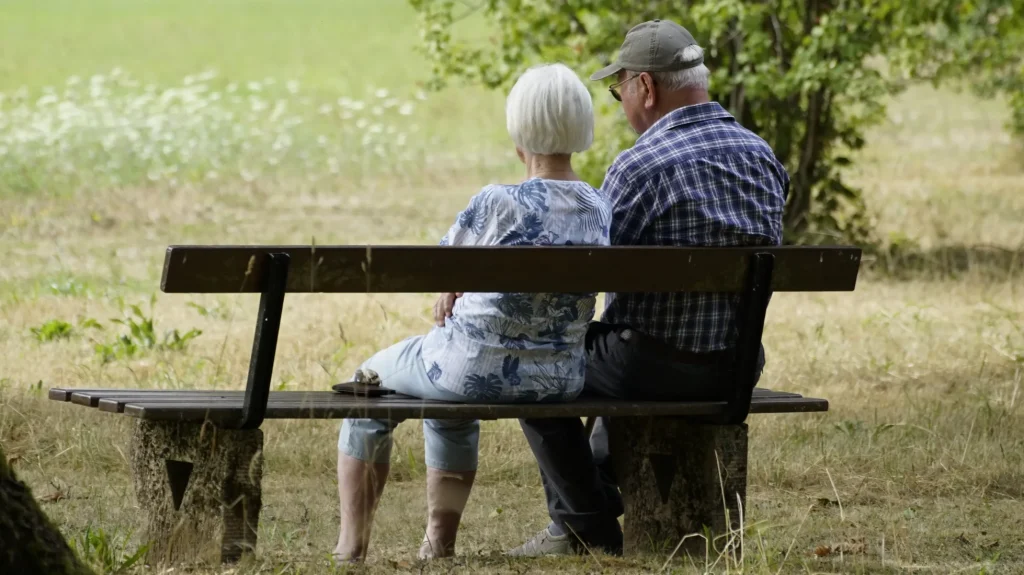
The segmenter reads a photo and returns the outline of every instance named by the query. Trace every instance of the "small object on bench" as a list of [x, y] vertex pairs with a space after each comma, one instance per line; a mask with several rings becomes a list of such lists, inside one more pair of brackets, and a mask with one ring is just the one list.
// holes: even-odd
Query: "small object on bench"
[[[350, 417], [471, 418], [477, 419], [610, 416], [609, 435], [625, 507], [625, 553], [671, 550], [684, 536], [703, 533], [706, 525], [716, 539], [707, 547], [715, 556], [746, 515], [747, 414], [827, 412], [827, 400], [752, 387], [768, 298], [772, 292], [853, 291], [862, 253], [854, 247], [771, 247], [725, 248], [629, 247], [186, 246], [167, 249], [161, 286], [165, 293], [262, 293], [246, 391], [198, 390], [50, 389], [51, 399], [138, 418], [131, 457], [136, 493], [146, 517], [147, 537], [159, 541], [157, 560], [169, 561], [198, 556], [232, 562], [255, 548], [261, 497], [263, 435], [259, 428], [264, 419], [334, 419]], [[738, 294], [736, 378], [723, 383], [724, 401], [669, 402], [586, 399], [565, 403], [511, 404], [462, 404], [423, 400], [385, 391], [370, 374], [361, 374], [358, 381], [333, 385], [333, 391], [270, 392], [270, 383], [285, 293], [477, 292], [721, 292]], [[706, 551], [704, 540], [691, 536], [684, 550], [701, 555]], [[519, 274], [522, 269], [545, 270], [536, 274]]]
[[378, 379], [378, 383], [367, 383], [358, 381], [339, 383], [332, 386], [333, 390], [338, 393], [358, 396], [359, 397], [377, 397], [387, 395], [395, 394], [395, 391], [381, 386]]
[[364, 370], [362, 369], [357, 369], [354, 375], [354, 381], [369, 386], [381, 386], [382, 382], [378, 373], [369, 369]]

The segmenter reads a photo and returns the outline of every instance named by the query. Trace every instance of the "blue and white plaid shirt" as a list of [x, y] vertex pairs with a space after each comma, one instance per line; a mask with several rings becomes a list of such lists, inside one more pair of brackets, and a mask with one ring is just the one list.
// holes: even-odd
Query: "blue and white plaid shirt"
[[[777, 245], [782, 242], [782, 215], [789, 187], [789, 176], [765, 141], [739, 124], [720, 104], [713, 102], [680, 108], [663, 117], [639, 137], [635, 145], [618, 156], [609, 169], [601, 189], [611, 203], [613, 212], [611, 240], [613, 245], [726, 246]], [[632, 293], [606, 295], [607, 305], [602, 322], [625, 324], [686, 351], [701, 353], [731, 348], [736, 335], [734, 316], [738, 300], [736, 295], [708, 293]]]

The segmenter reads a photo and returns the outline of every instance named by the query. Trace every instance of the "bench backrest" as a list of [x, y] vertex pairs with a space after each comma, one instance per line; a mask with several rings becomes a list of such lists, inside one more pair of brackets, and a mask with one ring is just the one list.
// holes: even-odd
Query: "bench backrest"
[[166, 293], [262, 293], [270, 265], [269, 254], [286, 254], [290, 262], [286, 292], [307, 293], [534, 292], [737, 292], [745, 290], [751, 255], [760, 253], [774, 256], [771, 291], [852, 291], [855, 287], [862, 250], [852, 247], [681, 248], [671, 247], [475, 247], [417, 246], [172, 246], [167, 249], [161, 287]]
[[266, 409], [285, 293], [552, 292], [721, 292], [742, 294], [737, 315], [738, 334], [733, 382], [726, 382], [728, 407], [720, 423], [740, 423], [746, 419], [757, 374], [757, 361], [766, 310], [771, 292], [851, 291], [855, 288], [862, 251], [854, 247], [772, 247], [704, 248], [619, 246], [613, 247], [558, 246], [554, 247], [346, 246], [170, 246], [166, 255], [160, 289], [167, 293], [262, 293], [240, 427], [252, 429], [261, 425]]

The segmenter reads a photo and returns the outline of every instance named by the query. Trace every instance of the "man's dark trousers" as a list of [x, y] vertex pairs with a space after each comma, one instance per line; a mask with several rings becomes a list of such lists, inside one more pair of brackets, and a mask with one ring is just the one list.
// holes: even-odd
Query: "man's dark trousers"
[[[520, 419], [521, 425], [539, 465], [551, 519], [560, 530], [573, 534], [587, 547], [599, 548], [611, 553], [621, 553], [623, 536], [617, 518], [623, 514], [623, 504], [614, 476], [608, 444], [607, 422], [599, 417], [589, 440], [580, 418]], [[630, 400], [691, 401], [723, 400], [731, 374], [732, 356], [728, 351], [708, 354], [686, 354], [660, 341], [644, 335], [626, 326], [592, 323], [586, 336], [587, 366], [584, 394]]]

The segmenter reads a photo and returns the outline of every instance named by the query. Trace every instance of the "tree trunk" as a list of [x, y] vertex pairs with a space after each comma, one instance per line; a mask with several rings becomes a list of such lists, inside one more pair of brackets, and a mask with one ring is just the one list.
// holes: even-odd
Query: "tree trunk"
[[812, 187], [816, 183], [817, 165], [821, 154], [823, 125], [822, 119], [826, 102], [826, 88], [818, 88], [809, 98], [806, 125], [802, 144], [798, 169], [791, 179], [790, 200], [787, 205], [784, 220], [787, 230], [799, 233], [806, 229], [811, 209], [811, 199]]
[[78, 575], [92, 575], [93, 571], [82, 563], [70, 548], [62, 535], [43, 512], [27, 486], [18, 480], [0, 447], [0, 573], [19, 574]]

